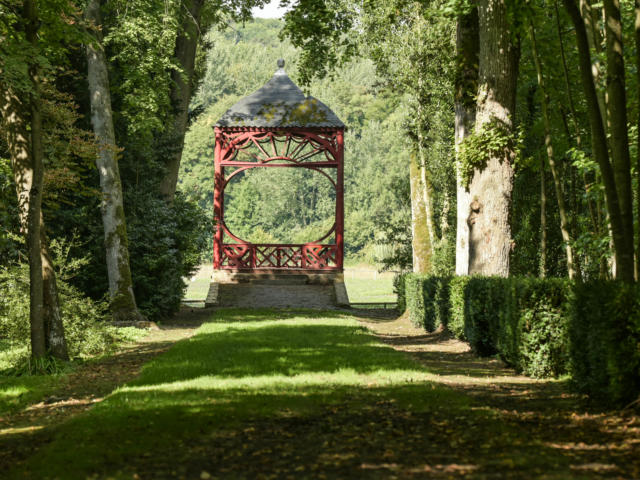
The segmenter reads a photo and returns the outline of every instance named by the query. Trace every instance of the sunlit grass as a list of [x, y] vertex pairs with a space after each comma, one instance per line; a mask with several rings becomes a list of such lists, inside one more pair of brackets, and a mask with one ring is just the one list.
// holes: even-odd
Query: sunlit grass
[[363, 273], [351, 275], [348, 270], [345, 274], [345, 282], [350, 302], [395, 302], [398, 298], [393, 292], [393, 275], [387, 274], [374, 277], [369, 273], [366, 277]]
[[[193, 338], [178, 343], [170, 351], [146, 365], [138, 379], [119, 389], [88, 413], [62, 426], [52, 443], [29, 462], [27, 474], [36, 477], [45, 474], [67, 478], [84, 478], [95, 473], [120, 478], [113, 466], [135, 471], [135, 458], [149, 451], [165, 459], [178, 455], [175, 445], [251, 419], [316, 414], [329, 405], [348, 405], [357, 409], [387, 398], [418, 411], [438, 402], [461, 408], [467, 400], [429, 382], [429, 374], [403, 354], [381, 344], [351, 317], [342, 313], [239, 310], [219, 310], [209, 323], [204, 324]], [[73, 461], [74, 470], [71, 474], [64, 466]], [[25, 472], [16, 472], [17, 477], [23, 476]]]

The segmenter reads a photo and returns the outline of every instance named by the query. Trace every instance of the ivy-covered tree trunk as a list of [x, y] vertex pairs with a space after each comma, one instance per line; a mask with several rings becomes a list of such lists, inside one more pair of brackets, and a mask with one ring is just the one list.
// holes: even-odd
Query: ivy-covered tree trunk
[[185, 136], [188, 124], [188, 109], [193, 88], [196, 52], [201, 33], [200, 28], [200, 18], [204, 0], [190, 0], [182, 2], [182, 18], [175, 45], [175, 59], [181, 70], [175, 70], [171, 71], [172, 85], [171, 92], [172, 116], [171, 129], [168, 133], [170, 146], [167, 158], [166, 171], [160, 185], [160, 192], [167, 200], [172, 200], [175, 194], [178, 178]]
[[478, 4], [479, 34], [478, 90], [475, 129], [474, 134], [496, 136], [504, 141], [500, 148], [470, 153], [477, 160], [469, 187], [471, 199], [469, 219], [469, 274], [508, 276], [510, 255], [512, 244], [510, 220], [509, 216], [513, 183], [513, 163], [516, 156], [515, 143], [513, 139], [513, 119], [515, 111], [519, 52], [514, 42], [515, 33], [511, 27], [506, 5], [502, 0], [480, 0]]
[[138, 311], [133, 291], [129, 260], [128, 244], [121, 183], [117, 159], [117, 150], [113, 124], [106, 57], [102, 46], [100, 30], [101, 22], [100, 4], [99, 0], [89, 0], [84, 17], [95, 26], [93, 33], [95, 41], [86, 45], [88, 72], [88, 83], [91, 106], [91, 121], [99, 148], [96, 164], [99, 173], [102, 197], [101, 210], [103, 223], [111, 310], [114, 319], [118, 321], [132, 321], [143, 320], [143, 316]]
[[429, 272], [431, 267], [432, 249], [427, 223], [426, 208], [424, 200], [421, 171], [416, 158], [413, 154], [410, 160], [410, 181], [412, 232], [412, 259], [413, 271], [417, 273], [425, 273]]
[[[455, 92], [455, 135], [456, 155], [462, 141], [473, 132], [476, 110], [476, 98], [478, 75], [478, 20], [477, 9], [473, 8], [469, 13], [458, 16], [456, 35], [456, 48], [457, 66]], [[457, 204], [456, 257], [456, 264], [455, 271], [457, 275], [465, 275], [469, 273], [469, 226], [468, 221], [470, 213], [470, 194], [463, 180], [459, 161], [456, 162]]]
[[[542, 70], [542, 66], [538, 52], [534, 25], [531, 19], [529, 29], [532, 48], [532, 54], [536, 71], [538, 84], [542, 98], [541, 106], [544, 129], [544, 137], [547, 159], [553, 178], [558, 209], [560, 220], [560, 225], [561, 233], [565, 248], [567, 267], [569, 278], [577, 280], [581, 280], [581, 270], [574, 252], [573, 245], [573, 241], [570, 230], [569, 219], [564, 197], [565, 192], [563, 187], [561, 175], [556, 161], [551, 134], [551, 124], [549, 112], [549, 108], [550, 100]], [[544, 175], [544, 169], [541, 174]]]

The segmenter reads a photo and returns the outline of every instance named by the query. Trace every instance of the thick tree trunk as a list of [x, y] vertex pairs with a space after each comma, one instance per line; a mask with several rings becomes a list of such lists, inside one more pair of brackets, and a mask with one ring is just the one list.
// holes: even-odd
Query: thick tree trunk
[[[478, 19], [477, 8], [467, 14], [459, 16], [457, 21], [456, 44], [457, 68], [455, 102], [455, 135], [456, 155], [462, 141], [472, 133], [475, 121], [476, 107], [475, 97], [477, 92], [478, 76]], [[457, 161], [456, 183], [457, 196], [456, 263], [455, 274], [460, 275], [465, 275], [469, 273], [469, 226], [468, 221], [470, 214], [470, 195], [462, 179], [458, 162]]]
[[569, 218], [566, 207], [564, 197], [564, 190], [560, 171], [556, 163], [551, 134], [551, 124], [549, 114], [549, 105], [550, 101], [543, 75], [542, 68], [538, 51], [533, 21], [531, 19], [529, 28], [532, 45], [532, 53], [537, 75], [537, 80], [542, 96], [542, 113], [544, 128], [544, 135], [547, 158], [553, 178], [560, 220], [560, 226], [562, 238], [565, 245], [565, 249], [567, 260], [567, 266], [569, 278], [577, 280], [581, 280], [581, 271], [573, 250], [572, 241], [570, 231]]
[[628, 282], [634, 281], [634, 243], [633, 220], [633, 207], [631, 177], [631, 165], [627, 124], [627, 114], [624, 59], [621, 16], [619, 0], [604, 0], [606, 41], [607, 61], [607, 86], [609, 131], [615, 181], [619, 202], [622, 227], [623, 243], [617, 258], [617, 269], [620, 273], [621, 279]]
[[185, 136], [188, 124], [188, 109], [193, 87], [196, 54], [198, 42], [201, 36], [200, 25], [201, 11], [205, 0], [184, 0], [182, 4], [184, 11], [175, 46], [175, 59], [182, 71], [171, 71], [172, 80], [171, 99], [173, 112], [172, 130], [170, 134], [173, 146], [167, 162], [165, 175], [160, 185], [160, 193], [169, 200], [173, 199], [176, 190]]
[[605, 127], [603, 122], [591, 69], [591, 61], [586, 29], [575, 0], [562, 0], [575, 28], [579, 57], [579, 63], [581, 76], [592, 134], [593, 154], [599, 165], [604, 187], [614, 249], [615, 259], [617, 265], [615, 277], [627, 281], [633, 281], [633, 261], [631, 261], [631, 276], [629, 280], [629, 267], [623, 263], [633, 251], [633, 245], [631, 241], [631, 251], [624, 252], [629, 242], [625, 237], [625, 229], [620, 207], [615, 176], [610, 162]]
[[432, 246], [430, 243], [427, 225], [426, 210], [424, 203], [423, 191], [420, 167], [416, 158], [412, 155], [410, 162], [411, 213], [412, 217], [412, 249], [413, 271], [417, 273], [426, 273], [430, 271], [432, 254]]
[[[470, 232], [470, 274], [509, 276], [509, 259], [512, 243], [510, 221], [509, 217], [513, 184], [513, 163], [516, 152], [510, 145], [499, 155], [490, 154], [485, 167], [475, 169], [469, 188], [471, 198], [469, 222]], [[478, 91], [475, 129], [480, 132], [483, 128], [502, 128], [512, 132], [516, 100], [516, 89], [519, 51], [513, 41], [515, 32], [511, 28], [505, 3], [500, 0], [479, 0], [478, 5], [480, 52], [479, 50]]]
[[[144, 319], [137, 308], [133, 291], [129, 260], [128, 244], [121, 183], [117, 159], [117, 150], [113, 125], [108, 75], [106, 58], [101, 42], [101, 32], [97, 28], [93, 32], [96, 41], [86, 45], [88, 71], [88, 83], [91, 106], [91, 121], [99, 148], [96, 164], [99, 173], [102, 198], [101, 209], [104, 231], [111, 311], [115, 321], [135, 321]], [[100, 0], [90, 0], [86, 8], [85, 17], [96, 27], [101, 26]]]

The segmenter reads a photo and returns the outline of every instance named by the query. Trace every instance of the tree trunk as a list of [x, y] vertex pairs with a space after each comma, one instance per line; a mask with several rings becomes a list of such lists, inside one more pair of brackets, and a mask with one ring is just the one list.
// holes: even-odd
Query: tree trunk
[[[560, 16], [558, 4], [558, 0], [555, 0], [554, 4], [556, 24], [556, 28], [558, 37], [560, 56], [563, 69], [563, 75], [569, 108], [573, 125], [576, 146], [580, 151], [582, 148], [582, 138], [576, 110], [570, 83], [569, 75], [564, 47], [563, 36], [560, 21]], [[596, 212], [596, 206], [589, 197], [586, 200], [588, 206], [594, 234], [598, 235], [601, 229], [601, 225], [598, 221], [598, 216]], [[590, 194], [590, 183], [585, 172], [582, 178], [586, 194]], [[568, 138], [572, 137], [567, 132]]]
[[420, 168], [417, 160], [413, 154], [410, 160], [411, 211], [412, 221], [412, 246], [413, 272], [420, 273], [425, 273], [429, 272], [431, 268], [432, 246], [430, 243], [426, 219], [426, 209], [424, 204], [424, 200]]
[[128, 244], [121, 183], [117, 159], [117, 150], [113, 125], [108, 75], [106, 57], [102, 46], [100, 30], [101, 22], [100, 4], [99, 0], [90, 0], [86, 8], [85, 16], [96, 28], [92, 31], [95, 41], [86, 45], [88, 72], [88, 83], [91, 106], [91, 121], [99, 148], [96, 164], [99, 173], [102, 198], [101, 209], [104, 231], [111, 311], [115, 320], [120, 321], [143, 320], [142, 315], [138, 312], [133, 291], [129, 260]]
[[568, 278], [581, 281], [581, 273], [579, 265], [573, 251], [572, 240], [570, 232], [569, 219], [565, 203], [564, 194], [564, 190], [560, 171], [556, 163], [551, 134], [551, 124], [549, 116], [549, 105], [550, 101], [543, 75], [542, 68], [538, 51], [533, 20], [530, 19], [530, 24], [529, 28], [532, 45], [532, 53], [537, 75], [537, 80], [542, 96], [542, 113], [544, 128], [544, 135], [547, 158], [553, 178], [560, 219], [560, 225], [562, 238], [565, 245], [565, 249], [567, 260]]
[[547, 264], [547, 231], [546, 212], [547, 196], [546, 189], [545, 168], [544, 160], [541, 159], [540, 170], [541, 179], [540, 186], [540, 221], [541, 225], [540, 230], [541, 230], [540, 245], [540, 255], [539, 276], [542, 278], [546, 278]]
[[200, 25], [201, 11], [205, 0], [187, 0], [182, 2], [183, 8], [186, 12], [183, 16], [179, 31], [177, 36], [174, 54], [181, 71], [172, 70], [171, 75], [172, 79], [171, 98], [173, 112], [172, 129], [170, 135], [173, 146], [172, 150], [167, 161], [165, 175], [160, 184], [160, 193], [169, 200], [173, 199], [176, 190], [185, 136], [188, 124], [188, 109], [193, 87], [196, 54], [198, 42], [201, 36]]
[[[616, 181], [609, 158], [607, 139], [591, 70], [591, 61], [586, 29], [577, 6], [574, 0], [562, 0], [574, 24], [579, 55], [579, 63], [581, 76], [592, 134], [593, 153], [599, 165], [605, 190], [606, 200], [614, 248], [615, 260], [617, 265], [615, 277], [619, 279], [628, 280], [629, 266], [619, 263], [629, 257], [629, 251], [623, 252], [628, 242], [625, 236], [625, 231], [618, 196]], [[631, 261], [631, 277], [629, 281], [633, 281], [633, 261]], [[633, 247], [631, 242], [631, 252]]]
[[[638, 112], [638, 116], [636, 120], [637, 124], [637, 154], [636, 158], [637, 180], [637, 190], [636, 194], [637, 198], [637, 207], [636, 220], [639, 226], [640, 224], [640, 0], [635, 0], [635, 36], [636, 58], [636, 75], [637, 87], [636, 96]], [[635, 264], [636, 281], [640, 281], [640, 233], [637, 238]]]
[[[22, 124], [30, 129], [30, 134], [22, 135], [24, 139], [23, 146], [18, 148], [23, 149], [14, 172], [19, 170], [25, 180], [28, 194], [26, 224], [27, 228], [26, 233], [30, 275], [30, 317], [31, 339], [31, 354], [33, 358], [41, 358], [46, 356], [46, 347], [44, 321], [43, 296], [43, 277], [40, 238], [40, 222], [42, 195], [43, 173], [42, 118], [40, 104], [40, 69], [35, 61], [28, 68], [31, 82], [28, 102], [22, 113], [27, 113], [29, 121]], [[26, 0], [23, 4], [23, 16], [27, 41], [33, 46], [37, 45], [37, 33], [39, 26], [38, 10], [35, 0]], [[16, 116], [21, 114], [16, 111]], [[18, 123], [23, 123], [17, 118]]]
[[46, 336], [46, 347], [48, 352], [53, 356], [60, 359], [65, 360], [69, 359], [67, 344], [64, 332], [55, 272], [52, 259], [49, 250], [48, 240], [46, 234], [43, 216], [41, 212], [40, 221], [40, 237], [43, 278], [43, 292], [44, 320]]
[[[475, 7], [469, 14], [459, 16], [457, 21], [456, 42], [457, 70], [455, 90], [455, 135], [456, 155], [462, 141], [472, 133], [475, 121], [476, 107], [475, 97], [477, 92], [478, 76], [478, 14]], [[456, 181], [457, 198], [456, 261], [455, 274], [460, 275], [467, 275], [469, 271], [469, 226], [468, 221], [470, 214], [470, 195], [462, 179], [458, 162], [457, 163]]]
[[[509, 217], [513, 184], [513, 163], [516, 153], [512, 144], [499, 155], [489, 154], [485, 168], [476, 168], [469, 189], [471, 198], [469, 222], [470, 232], [470, 274], [509, 276], [509, 258], [512, 245], [510, 221]], [[500, 0], [479, 0], [478, 5], [479, 29], [479, 50], [478, 89], [475, 131], [498, 126], [512, 132], [515, 109], [519, 51], [513, 41], [514, 33], [510, 27], [506, 4]]]
[[623, 244], [616, 263], [621, 279], [628, 282], [634, 282], [634, 243], [633, 220], [633, 207], [631, 177], [631, 165], [627, 124], [627, 114], [624, 59], [621, 16], [619, 0], [604, 0], [607, 61], [607, 69], [608, 122], [609, 120], [613, 170], [620, 208], [620, 212], [622, 224]]

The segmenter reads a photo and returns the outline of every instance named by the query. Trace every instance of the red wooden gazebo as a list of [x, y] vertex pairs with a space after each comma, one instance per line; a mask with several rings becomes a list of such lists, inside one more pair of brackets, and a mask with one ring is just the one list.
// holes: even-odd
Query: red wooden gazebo
[[[313, 97], [304, 95], [285, 73], [283, 60], [279, 60], [277, 72], [263, 87], [238, 102], [225, 113], [215, 126], [215, 170], [214, 211], [215, 225], [213, 261], [214, 270], [241, 273], [318, 273], [343, 272], [343, 225], [344, 221], [343, 198], [344, 125], [328, 107]], [[325, 176], [335, 188], [335, 222], [326, 234], [313, 242], [301, 244], [264, 244], [252, 243], [236, 236], [226, 225], [224, 215], [225, 189], [236, 175], [254, 168], [305, 168]]]

